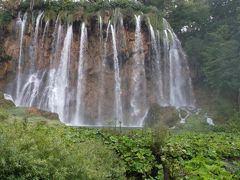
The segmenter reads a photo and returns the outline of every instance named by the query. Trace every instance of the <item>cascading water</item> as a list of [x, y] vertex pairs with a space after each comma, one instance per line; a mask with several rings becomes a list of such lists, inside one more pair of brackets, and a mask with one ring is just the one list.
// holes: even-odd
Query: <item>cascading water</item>
[[84, 64], [85, 64], [87, 59], [86, 58], [87, 40], [87, 30], [85, 24], [86, 23], [82, 23], [81, 32], [80, 46], [78, 70], [77, 88], [76, 103], [76, 110], [74, 124], [80, 124], [82, 123], [82, 119], [81, 115], [83, 114], [84, 108], [83, 100], [82, 100], [84, 89], [84, 85], [83, 87], [84, 81]]
[[20, 88], [22, 79], [21, 80], [22, 76], [21, 71], [22, 62], [22, 58], [23, 50], [22, 51], [23, 43], [23, 37], [25, 29], [25, 27], [27, 19], [27, 13], [25, 13], [22, 21], [20, 17], [19, 17], [17, 21], [17, 25], [20, 26], [20, 31], [19, 40], [20, 38], [19, 53], [18, 63], [17, 74], [16, 91], [16, 95], [15, 100], [18, 96], [19, 97], [20, 92]]
[[[103, 43], [103, 40], [100, 36], [100, 44], [103, 45], [103, 50], [101, 58], [102, 62], [100, 66], [100, 72], [101, 72], [98, 84], [99, 89], [98, 106], [98, 119], [97, 124], [100, 125], [102, 124], [103, 120], [102, 107], [103, 109], [103, 100], [105, 92], [104, 86], [105, 84], [105, 78], [106, 62], [107, 50], [108, 52], [107, 45], [109, 37], [109, 31], [111, 24], [109, 20], [107, 27], [106, 33], [106, 37]], [[102, 27], [101, 24], [100, 27]]]
[[[101, 122], [102, 118], [101, 114], [102, 114], [101, 110], [102, 106], [101, 101], [102, 99], [101, 98], [103, 95], [102, 91], [103, 87], [102, 89], [103, 77], [103, 66], [104, 64], [100, 62], [99, 63], [99, 71], [101, 74], [101, 75], [98, 79], [98, 88], [100, 89], [98, 93], [98, 105], [97, 109], [98, 111], [97, 124]], [[104, 59], [104, 55], [103, 53], [104, 49], [103, 36], [103, 21], [101, 16], [99, 16], [99, 37], [100, 47], [101, 45], [100, 49], [100, 53], [101, 61], [104, 62], [103, 57]]]
[[41, 51], [39, 59], [39, 63], [38, 63], [39, 65], [41, 61], [42, 62], [44, 54], [44, 48], [46, 47], [44, 47], [47, 34], [48, 34], [49, 22], [49, 20], [47, 20], [47, 22], [45, 24], [44, 30], [42, 35], [41, 46]]
[[52, 101], [54, 101], [54, 111], [52, 112], [57, 112], [59, 115], [60, 120], [64, 121], [65, 118], [68, 113], [67, 109], [69, 108], [65, 106], [66, 104], [67, 98], [66, 100], [67, 90], [69, 84], [68, 80], [69, 74], [68, 69], [69, 71], [70, 55], [71, 50], [72, 38], [73, 34], [72, 25], [69, 25], [67, 29], [67, 32], [64, 41], [63, 50], [62, 48], [61, 56], [58, 69], [57, 70], [55, 76], [55, 82], [54, 86], [55, 90], [54, 92], [57, 93], [53, 96], [56, 98]]
[[135, 16], [136, 22], [135, 39], [134, 48], [133, 65], [133, 69], [131, 77], [132, 77], [131, 88], [131, 102], [130, 100], [131, 107], [131, 111], [132, 121], [129, 126], [142, 126], [144, 121], [144, 119], [147, 114], [147, 109], [146, 90], [146, 86], [145, 65], [145, 59], [143, 49], [143, 45], [141, 31], [141, 16], [139, 15], [140, 16]]
[[[22, 104], [26, 106], [33, 106], [36, 99], [39, 93], [39, 91], [40, 83], [43, 77], [42, 74], [37, 71], [36, 72], [35, 63], [36, 63], [35, 60], [37, 59], [37, 55], [36, 53], [38, 45], [38, 41], [39, 25], [43, 12], [40, 12], [37, 18], [36, 23], [34, 34], [34, 37], [31, 45], [29, 49], [30, 57], [30, 66], [28, 70], [28, 75], [24, 75], [27, 76], [25, 83], [21, 82], [21, 84], [17, 87], [19, 88], [23, 83], [23, 85], [21, 88], [21, 90], [16, 90], [20, 92], [18, 92], [15, 101], [16, 105], [22, 105]], [[23, 76], [21, 73], [20, 77]]]
[[60, 24], [59, 23], [58, 18], [57, 18], [54, 29], [53, 36], [54, 37], [52, 45], [51, 55], [49, 69], [46, 86], [45, 86], [42, 100], [39, 105], [39, 109], [40, 108], [47, 110], [49, 110], [54, 113], [57, 108], [56, 109], [55, 99], [57, 99], [56, 88], [55, 78], [56, 72], [58, 66], [57, 62], [58, 58], [58, 54], [60, 54], [62, 29], [62, 25]]
[[163, 93], [163, 76], [161, 68], [162, 70], [161, 64], [162, 66], [161, 59], [162, 61], [161, 56], [160, 41], [158, 41], [159, 34], [158, 33], [156, 38], [155, 32], [152, 26], [149, 21], [149, 26], [151, 37], [151, 41], [153, 53], [153, 60], [154, 62], [152, 63], [153, 79], [155, 87], [157, 91], [156, 92], [157, 101], [159, 105], [165, 106], [166, 104]]
[[123, 122], [122, 102], [121, 95], [122, 94], [121, 87], [121, 82], [120, 73], [119, 64], [117, 48], [116, 35], [115, 29], [114, 28], [112, 24], [111, 27], [112, 36], [113, 52], [114, 68], [115, 86], [115, 125], [117, 126], [121, 126]]
[[188, 73], [189, 69], [187, 65], [186, 58], [186, 56], [182, 49], [181, 44], [175, 33], [174, 33], [165, 19], [163, 21], [164, 31], [166, 34], [166, 36], [170, 35], [170, 38], [168, 38], [169, 43], [168, 41], [167, 45], [169, 45], [168, 57], [169, 57], [168, 61], [169, 65], [169, 91], [170, 89], [169, 104], [172, 106], [179, 107], [186, 106], [194, 106], [192, 91], [191, 80]]
[[37, 16], [35, 29], [34, 34], [33, 40], [29, 50], [30, 63], [29, 74], [32, 74], [36, 69], [36, 65], [37, 55], [38, 43], [39, 30], [39, 26], [42, 16], [43, 16], [43, 12], [39, 12], [38, 16]]
[[42, 37], [41, 48], [43, 48], [46, 35], [48, 32], [49, 25], [49, 21], [48, 19], [45, 25]]
[[[194, 101], [191, 83], [187, 61], [180, 42], [167, 22], [163, 19], [163, 32], [154, 29], [149, 21], [147, 24], [140, 16], [135, 16], [136, 25], [134, 30], [133, 26], [126, 23], [123, 15], [117, 10], [114, 15], [114, 22], [99, 15], [99, 25], [98, 30], [93, 31], [88, 23], [81, 22], [81, 31], [78, 32], [79, 27], [75, 27], [80, 23], [76, 23], [67, 27], [62, 24], [59, 16], [54, 24], [50, 20], [44, 21], [43, 12], [39, 12], [31, 32], [32, 36], [29, 39], [29, 33], [24, 33], [27, 22], [27, 12], [22, 19], [19, 17], [17, 21], [19, 36], [19, 52], [17, 68], [16, 81], [10, 83], [6, 91], [10, 96], [6, 96], [9, 100], [11, 96], [17, 106], [37, 107], [37, 108], [57, 113], [61, 121], [74, 126], [89, 125], [106, 126], [104, 125], [119, 126], [130, 126], [141, 127], [145, 124], [144, 120], [149, 108], [150, 104], [157, 103], [161, 106], [190, 107], [194, 106]], [[30, 49], [30, 58], [25, 51], [27, 48]], [[149, 32], [142, 24], [149, 25]], [[76, 34], [80, 41], [75, 39]], [[52, 32], [52, 38], [48, 35]]]

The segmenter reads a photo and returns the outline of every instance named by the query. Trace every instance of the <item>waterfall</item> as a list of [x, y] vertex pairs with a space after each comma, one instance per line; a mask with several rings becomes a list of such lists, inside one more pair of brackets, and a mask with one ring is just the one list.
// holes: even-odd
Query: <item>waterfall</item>
[[117, 48], [116, 35], [115, 29], [112, 24], [111, 26], [112, 38], [113, 51], [114, 55], [113, 59], [114, 61], [114, 69], [115, 87], [115, 117], [116, 115], [115, 124], [117, 126], [121, 126], [123, 121], [122, 103], [121, 94], [122, 94], [121, 87], [121, 82], [120, 73], [119, 64]]
[[[38, 37], [39, 31], [39, 26], [41, 18], [43, 14], [43, 12], [39, 12], [38, 16], [37, 16], [33, 40], [29, 50], [30, 56], [30, 66], [28, 70], [28, 75], [25, 81], [23, 79], [22, 81], [17, 83], [18, 85], [19, 83], [18, 88], [22, 85], [21, 90], [19, 89], [18, 95], [16, 98], [15, 102], [17, 106], [22, 106], [20, 105], [27, 106], [33, 106], [37, 104], [39, 93], [40, 95], [39, 90], [44, 73], [42, 73], [38, 71], [36, 71], [36, 64], [35, 60], [37, 60]], [[18, 65], [21, 69], [21, 62], [20, 61]], [[20, 75], [20, 79], [21, 77], [23, 75]]]
[[165, 44], [168, 46], [169, 50], [167, 55], [169, 63], [169, 93], [170, 91], [169, 98], [169, 104], [172, 106], [178, 107], [189, 106], [194, 106], [192, 90], [191, 81], [191, 79], [189, 75], [189, 68], [186, 60], [186, 56], [181, 46], [181, 44], [175, 33], [174, 33], [165, 19], [163, 21], [164, 30], [166, 37], [167, 39], [168, 37], [168, 42]]
[[16, 95], [15, 99], [17, 99], [19, 96], [21, 83], [22, 79], [21, 80], [22, 76], [21, 71], [22, 60], [23, 48], [22, 50], [23, 44], [23, 37], [25, 29], [25, 27], [27, 19], [27, 13], [25, 13], [22, 21], [20, 18], [19, 18], [17, 22], [17, 25], [20, 25], [20, 33], [19, 33], [20, 35], [19, 40], [20, 38], [19, 51], [18, 65], [17, 70], [17, 76], [16, 91]]
[[85, 23], [82, 23], [81, 31], [80, 48], [79, 56], [78, 69], [77, 89], [76, 100], [76, 110], [74, 124], [78, 124], [78, 125], [83, 123], [82, 120], [83, 117], [81, 117], [84, 111], [83, 97], [84, 88], [83, 83], [84, 85], [84, 65], [86, 62], [86, 58], [87, 40], [87, 29], [85, 25]]
[[[150, 104], [158, 103], [161, 106], [170, 106], [182, 108], [187, 107], [194, 107], [194, 99], [189, 69], [186, 56], [179, 40], [165, 19], [163, 22], [163, 29], [154, 29], [149, 18], [148, 27], [148, 31], [144, 25], [143, 16], [135, 16], [136, 25], [134, 30], [128, 23], [124, 23], [124, 17], [119, 10], [116, 10], [112, 19], [108, 17], [99, 16], [99, 22], [97, 30], [93, 30], [89, 25], [89, 32], [84, 22], [81, 23], [81, 33], [77, 33], [78, 23], [74, 23], [65, 27], [58, 16], [55, 22], [54, 30], [50, 29], [53, 25], [51, 20], [45, 20], [43, 12], [39, 12], [36, 18], [32, 18], [33, 22], [29, 26], [30, 33], [24, 33], [27, 22], [27, 13], [20, 19], [20, 13], [17, 22], [17, 30], [19, 41], [19, 49], [17, 71], [15, 81], [9, 83], [6, 98], [11, 99], [12, 98], [17, 106], [34, 107], [44, 110], [53, 112], [58, 114], [61, 121], [67, 124], [76, 126], [91, 125], [103, 126], [111, 124], [117, 126], [140, 127], [144, 126], [144, 121]], [[25, 52], [24, 47], [29, 48], [29, 58]], [[49, 33], [53, 33], [51, 37]], [[80, 38], [72, 38], [76, 36]]]
[[[34, 35], [33, 41], [31, 46], [30, 47], [29, 51], [30, 55], [30, 66], [28, 70], [29, 73], [25, 81], [23, 80], [22, 80], [16, 84], [20, 84], [18, 86], [18, 89], [21, 85], [21, 90], [18, 90], [18, 95], [15, 100], [15, 104], [18, 106], [22, 105], [27, 106], [33, 106], [36, 99], [39, 94], [39, 90], [41, 79], [44, 77], [39, 72], [35, 72], [35, 59], [37, 59], [37, 53], [36, 53], [38, 45], [38, 40], [39, 26], [40, 20], [43, 14], [43, 12], [40, 12], [37, 17]], [[21, 68], [21, 63], [19, 62], [18, 66]], [[22, 75], [21, 73], [20, 77], [20, 79]]]
[[54, 109], [53, 112], [55, 112], [59, 114], [59, 116], [60, 120], [64, 122], [65, 120], [65, 118], [68, 113], [67, 111], [67, 107], [65, 106], [66, 102], [66, 98], [67, 90], [69, 84], [68, 83], [69, 71], [68, 73], [69, 68], [70, 56], [72, 39], [73, 33], [72, 29], [72, 25], [69, 25], [67, 29], [67, 32], [64, 41], [63, 50], [62, 48], [61, 56], [58, 69], [56, 71], [55, 75], [55, 79], [53, 87], [54, 87], [53, 102], [54, 102], [53, 109]]
[[52, 48], [51, 53], [49, 69], [46, 85], [43, 92], [43, 96], [39, 104], [39, 108], [45, 109], [46, 110], [50, 110], [51, 112], [55, 112], [57, 108], [55, 103], [55, 99], [57, 99], [56, 89], [55, 84], [56, 71], [58, 66], [57, 62], [58, 58], [58, 54], [60, 54], [60, 49], [62, 30], [62, 26], [59, 22], [58, 17], [55, 23], [53, 35], [53, 41], [51, 47]]
[[42, 37], [42, 48], [43, 48], [46, 35], [48, 31], [49, 25], [49, 21], [48, 19], [45, 25]]
[[31, 59], [30, 62], [29, 74], [33, 74], [31, 73], [35, 72], [36, 68], [37, 53], [38, 45], [38, 40], [39, 30], [39, 26], [41, 19], [43, 15], [43, 12], [39, 12], [38, 16], [37, 16], [35, 28], [33, 40], [32, 45], [31, 45], [29, 50], [30, 58]]
[[[98, 108], [98, 119], [97, 124], [100, 125], [101, 125], [103, 120], [102, 113], [103, 104], [102, 103], [104, 97], [105, 91], [104, 87], [105, 83], [105, 79], [106, 61], [106, 57], [108, 49], [107, 48], [108, 39], [109, 35], [109, 31], [111, 24], [111, 23], [109, 20], [106, 32], [106, 37], [104, 41], [104, 43], [102, 37], [100, 37], [100, 42], [102, 47], [103, 44], [103, 50], [101, 58], [102, 64], [101, 62], [100, 69], [100, 78], [98, 83], [99, 91]], [[101, 24], [100, 27], [102, 27]], [[102, 35], [103, 34], [99, 35], [102, 36]]]
[[145, 65], [145, 58], [142, 39], [141, 28], [141, 16], [139, 15], [140, 16], [135, 16], [136, 22], [135, 38], [134, 49], [133, 64], [132, 73], [131, 78], [132, 76], [131, 89], [131, 102], [130, 102], [132, 110], [131, 111], [131, 115], [133, 120], [130, 124], [130, 126], [142, 126], [143, 124], [144, 119], [147, 113], [147, 109], [146, 90], [146, 86]]
[[45, 52], [45, 46], [44, 48], [45, 42], [45, 40], [48, 33], [49, 24], [49, 20], [47, 20], [47, 22], [45, 24], [44, 30], [42, 36], [41, 42], [41, 46], [40, 51], [41, 49], [39, 60], [39, 64], [43, 61], [43, 57]]
[[99, 40], [100, 46], [99, 48], [101, 61], [99, 61], [99, 70], [100, 76], [98, 78], [98, 88], [99, 88], [97, 100], [98, 101], [97, 112], [98, 112], [97, 117], [97, 124], [99, 124], [100, 126], [102, 119], [102, 98], [100, 98], [104, 95], [102, 91], [103, 89], [102, 87], [104, 72], [103, 64], [104, 60], [104, 56], [103, 51], [104, 51], [103, 34], [103, 23], [102, 16], [99, 16]]
[[19, 97], [16, 102], [17, 102], [16, 105], [19, 106], [24, 106], [31, 107], [37, 105], [33, 103], [39, 103], [37, 102], [36, 102], [38, 95], [39, 97], [40, 91], [39, 93], [39, 88], [41, 84], [40, 84], [42, 81], [44, 73], [36, 72], [34, 73], [29, 75], [27, 79], [23, 85], [22, 89], [21, 87], [21, 92], [19, 95]]
[[162, 61], [161, 57], [160, 42], [158, 38], [160, 38], [160, 36], [157, 32], [157, 36], [156, 38], [155, 32], [152, 26], [149, 21], [149, 23], [150, 31], [152, 48], [153, 50], [153, 60], [154, 62], [152, 63], [153, 79], [156, 90], [156, 95], [158, 103], [159, 104], [164, 106], [166, 104], [163, 93], [163, 78], [162, 80], [163, 74], [162, 69], [161, 64], [162, 66], [161, 59]]

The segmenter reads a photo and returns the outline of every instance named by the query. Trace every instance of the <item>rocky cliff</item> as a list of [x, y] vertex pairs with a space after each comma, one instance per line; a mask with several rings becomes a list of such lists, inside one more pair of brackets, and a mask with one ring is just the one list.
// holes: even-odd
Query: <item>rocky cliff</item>
[[62, 22], [61, 18], [51, 19], [44, 18], [44, 12], [20, 13], [18, 17], [12, 24], [12, 34], [5, 37], [4, 48], [13, 59], [11, 64], [7, 64], [3, 73], [4, 77], [9, 70], [13, 76], [6, 83], [5, 92], [11, 95], [15, 103], [19, 106], [31, 106], [58, 113], [61, 120], [67, 124], [82, 125], [109, 125], [142, 126], [150, 105], [156, 103], [162, 106], [172, 106], [179, 107], [194, 106], [194, 101], [186, 56], [181, 48], [181, 44], [165, 19], [160, 22], [162, 29], [154, 29], [149, 19], [142, 15], [136, 15], [132, 17], [125, 16], [116, 10], [111, 16], [108, 14], [90, 17], [84, 21], [80, 20], [69, 23]]

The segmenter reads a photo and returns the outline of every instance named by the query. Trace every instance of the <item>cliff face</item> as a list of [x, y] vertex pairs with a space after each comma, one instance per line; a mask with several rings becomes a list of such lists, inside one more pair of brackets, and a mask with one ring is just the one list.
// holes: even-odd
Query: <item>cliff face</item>
[[[165, 22], [165, 26], [162, 32], [152, 29], [152, 26], [142, 21], [141, 16], [135, 17], [135, 26], [131, 25], [127, 20], [119, 16], [113, 25], [109, 20], [109, 17], [93, 17], [89, 24], [82, 22], [74, 22], [73, 25], [62, 25], [58, 19], [55, 21], [47, 21], [42, 18], [43, 14], [39, 14], [32, 23], [30, 16], [24, 20], [23, 16], [18, 18], [13, 33], [5, 38], [4, 47], [9, 55], [13, 57], [12, 65], [8, 64], [6, 69], [14, 69], [15, 74], [13, 78], [9, 81], [5, 92], [11, 95], [16, 104], [20, 106], [33, 106], [41, 109], [55, 112], [59, 114], [60, 118], [63, 122], [78, 125], [110, 125], [121, 124], [125, 126], [142, 126], [144, 123], [144, 118], [147, 112], [149, 105], [157, 103], [163, 106], [194, 106], [193, 97], [191, 87], [191, 81], [189, 75], [189, 70], [185, 55], [182, 51], [180, 42], [172, 31], [169, 25]], [[3, 77], [8, 70], [4, 70]]]

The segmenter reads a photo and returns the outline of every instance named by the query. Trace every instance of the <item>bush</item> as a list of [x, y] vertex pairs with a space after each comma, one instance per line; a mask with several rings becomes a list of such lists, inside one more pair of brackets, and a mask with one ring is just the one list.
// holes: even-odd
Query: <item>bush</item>
[[1, 109], [0, 110], [0, 121], [6, 121], [4, 120], [8, 119], [9, 115], [5, 110]]
[[224, 132], [239, 133], [240, 131], [240, 112], [236, 112], [229, 118], [230, 119], [226, 121], [225, 124], [221, 124], [216, 126], [213, 130], [217, 132]]
[[238, 135], [222, 133], [211, 133], [205, 134], [195, 133], [184, 133], [186, 134], [176, 135], [169, 138], [167, 143], [162, 150], [163, 155], [161, 156], [162, 162], [166, 163], [170, 172], [171, 177], [177, 178], [196, 179], [234, 179], [237, 175], [238, 171], [232, 171], [225, 168], [229, 164], [233, 164], [232, 169], [237, 168], [238, 170], [240, 169], [231, 162], [235, 159], [240, 156], [240, 143]]
[[[116, 154], [100, 141], [89, 138], [84, 134], [85, 138], [79, 142], [79, 136], [83, 136], [77, 131], [73, 131], [69, 128], [56, 128], [37, 125], [26, 125], [17, 124], [13, 125], [0, 125], [0, 144], [1, 142], [0, 151], [0, 179], [124, 179], [125, 168], [123, 162], [117, 158]], [[85, 132], [83, 129], [81, 132]]]

